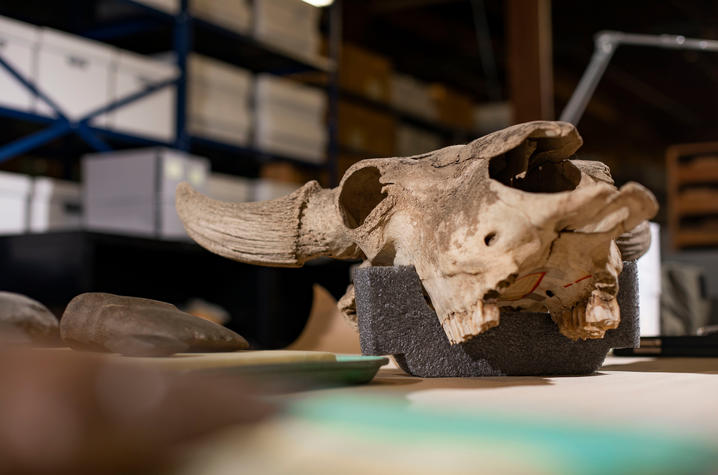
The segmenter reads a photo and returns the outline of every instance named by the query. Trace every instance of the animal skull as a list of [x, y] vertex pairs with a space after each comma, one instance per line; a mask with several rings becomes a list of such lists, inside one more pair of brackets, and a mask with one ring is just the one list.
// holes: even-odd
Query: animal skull
[[[285, 198], [257, 203], [227, 203], [211, 200], [182, 183], [177, 189], [177, 209], [189, 235], [208, 250], [241, 262], [272, 266], [298, 266], [319, 256], [365, 260], [365, 265], [413, 265], [452, 345], [463, 342], [499, 324], [500, 309], [549, 312], [563, 334], [571, 339], [602, 338], [607, 329], [617, 328], [620, 318], [616, 297], [622, 257], [614, 239], [637, 227], [636, 239], [627, 238], [634, 259], [647, 249], [644, 227], [638, 226], [658, 212], [654, 195], [637, 183], [629, 183], [616, 190], [607, 167], [599, 162], [569, 160], [583, 142], [574, 127], [569, 123], [537, 121], [513, 126], [467, 143], [412, 157], [362, 160], [349, 169], [336, 189], [322, 189], [314, 180]], [[349, 314], [352, 308], [353, 288], [339, 304]]]

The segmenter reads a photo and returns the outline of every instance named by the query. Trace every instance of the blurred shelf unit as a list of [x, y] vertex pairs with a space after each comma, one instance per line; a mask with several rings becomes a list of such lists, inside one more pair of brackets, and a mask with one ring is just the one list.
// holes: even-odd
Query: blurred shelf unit
[[81, 186], [76, 183], [44, 177], [38, 177], [34, 178], [23, 174], [0, 172], [0, 231], [0, 235], [35, 233], [66, 230], [74, 230], [82, 228], [82, 197]]
[[667, 167], [669, 216], [669, 229], [673, 249], [718, 247], [718, 142], [701, 143], [673, 145], [666, 152]]
[[[325, 122], [330, 97], [316, 88], [262, 74], [256, 76], [258, 57], [268, 59], [259, 69], [277, 72], [304, 70], [331, 72], [333, 63], [317, 53], [320, 41], [318, 9], [299, 0], [142, 0], [114, 0], [118, 3], [172, 23], [175, 48], [171, 55], [146, 56], [65, 32], [0, 17], [0, 117], [50, 125], [45, 129], [0, 146], [0, 162], [27, 152], [69, 134], [77, 134], [93, 151], [104, 152], [112, 150], [106, 139], [133, 144], [167, 147], [185, 151], [220, 150], [263, 163], [277, 160], [323, 168], [327, 167], [329, 135]], [[225, 50], [242, 50], [231, 64], [192, 52], [195, 29], [222, 35]], [[239, 67], [245, 52], [252, 71]], [[225, 48], [228, 43], [252, 47], [246, 51], [241, 48]], [[311, 138], [300, 144], [300, 132]], [[287, 137], [293, 138], [291, 145], [284, 145]]]
[[77, 183], [46, 177], [33, 177], [16, 173], [0, 172], [0, 235], [11, 235], [60, 231], [81, 230], [170, 241], [189, 240], [175, 208], [175, 188], [181, 182], [186, 181], [199, 191], [212, 198], [230, 202], [243, 202], [269, 200], [292, 193], [300, 186], [286, 177], [286, 170], [294, 170], [288, 163], [273, 163], [266, 169], [275, 171], [257, 179], [210, 172], [209, 160], [174, 149], [163, 147], [146, 148], [87, 154], [82, 159], [82, 183]]

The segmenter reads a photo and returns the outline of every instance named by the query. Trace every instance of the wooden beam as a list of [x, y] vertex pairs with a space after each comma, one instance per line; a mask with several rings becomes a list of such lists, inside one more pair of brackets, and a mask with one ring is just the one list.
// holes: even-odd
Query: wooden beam
[[541, 119], [548, 120], [554, 119], [552, 53], [551, 16], [551, 0], [507, 0], [507, 25], [509, 97], [513, 105], [515, 123]]

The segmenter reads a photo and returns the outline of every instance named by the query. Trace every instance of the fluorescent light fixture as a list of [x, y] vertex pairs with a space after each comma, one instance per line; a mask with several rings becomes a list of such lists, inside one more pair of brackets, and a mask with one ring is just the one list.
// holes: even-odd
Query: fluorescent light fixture
[[325, 7], [331, 5], [333, 2], [333, 0], [301, 0], [316, 7]]

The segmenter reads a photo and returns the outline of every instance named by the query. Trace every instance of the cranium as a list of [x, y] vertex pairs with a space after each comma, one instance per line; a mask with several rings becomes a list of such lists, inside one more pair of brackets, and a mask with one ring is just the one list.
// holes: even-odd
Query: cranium
[[[411, 157], [369, 159], [358, 162], [347, 171], [336, 189], [323, 189], [313, 180], [285, 198], [257, 203], [227, 203], [211, 200], [182, 183], [177, 190], [177, 209], [189, 235], [208, 250], [241, 262], [272, 266], [298, 266], [319, 256], [364, 260], [364, 265], [413, 265], [452, 345], [463, 342], [499, 324], [501, 308], [528, 311], [548, 311], [564, 335], [573, 339], [600, 338], [619, 323], [620, 313], [616, 300], [618, 275], [622, 268], [622, 257], [614, 239], [635, 228], [644, 231], [628, 240], [633, 258], [646, 250], [645, 229], [638, 226], [658, 212], [654, 196], [638, 183], [628, 183], [617, 190], [605, 164], [570, 159], [583, 142], [575, 128], [569, 123], [537, 121], [513, 126], [470, 142]], [[351, 287], [339, 307], [351, 314], [353, 293]]]

